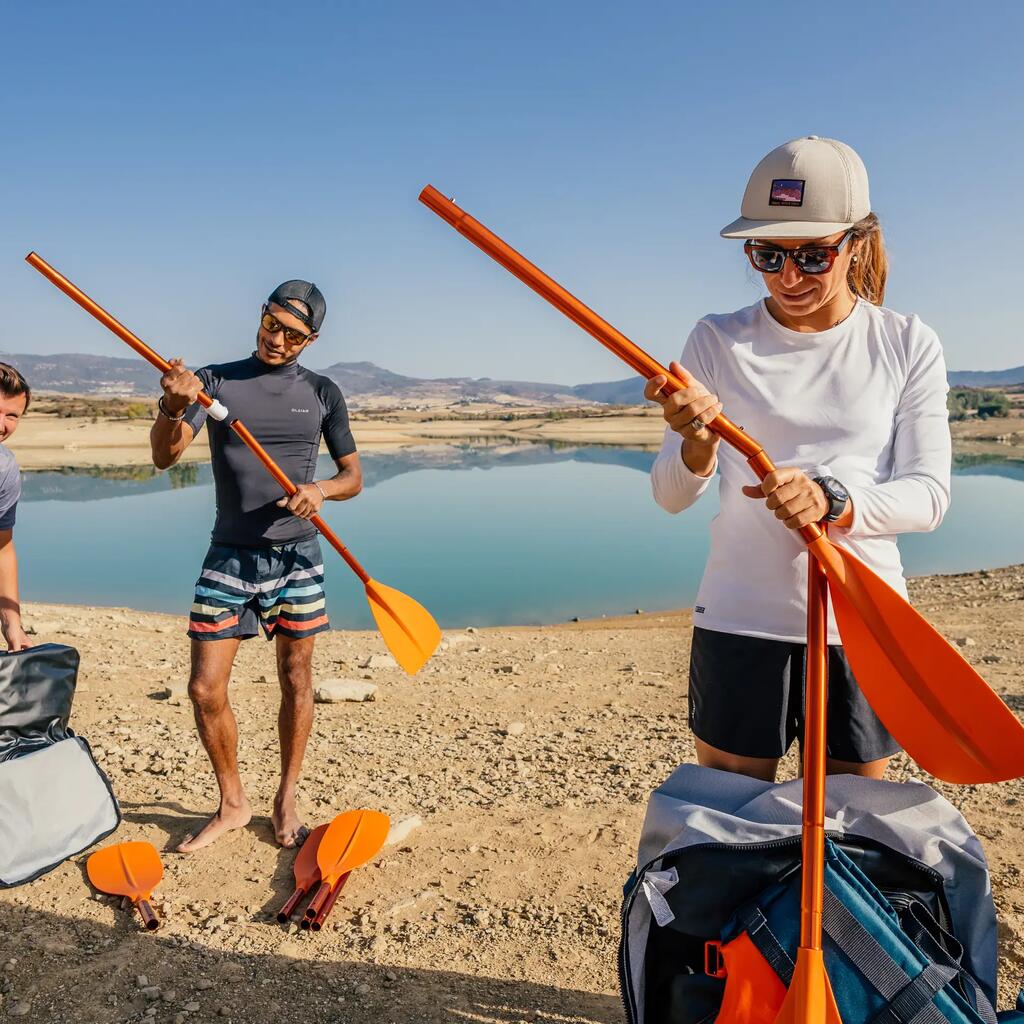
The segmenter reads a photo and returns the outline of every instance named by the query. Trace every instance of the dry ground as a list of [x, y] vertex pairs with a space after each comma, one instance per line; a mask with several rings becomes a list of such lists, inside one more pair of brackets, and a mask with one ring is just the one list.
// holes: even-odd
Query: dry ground
[[[422, 825], [353, 876], [326, 930], [317, 936], [278, 926], [272, 915], [289, 892], [292, 854], [275, 848], [266, 816], [276, 780], [275, 696], [272, 651], [259, 640], [243, 645], [232, 688], [240, 723], [242, 771], [258, 814], [251, 827], [192, 857], [165, 854], [166, 874], [158, 902], [167, 923], [151, 935], [109, 898], [94, 896], [84, 879], [84, 854], [31, 885], [0, 893], [0, 1015], [42, 1022], [306, 1022], [310, 1024], [612, 1022], [621, 1020], [615, 965], [620, 888], [631, 867], [647, 795], [679, 763], [694, 758], [684, 715], [689, 613], [541, 628], [451, 632], [443, 649], [414, 681], [391, 667], [364, 671], [359, 665], [384, 648], [372, 634], [332, 632], [317, 645], [318, 678], [371, 676], [380, 687], [376, 703], [319, 705], [301, 800], [311, 825], [351, 806], [377, 806], [396, 818], [419, 814]], [[73, 726], [91, 742], [121, 801], [125, 818], [117, 839], [149, 839], [161, 850], [180, 839], [213, 805], [215, 790], [185, 701], [157, 699], [158, 691], [185, 680], [187, 651], [181, 619], [120, 609], [32, 606], [26, 615], [42, 639], [71, 643], [81, 651], [83, 667]], [[1019, 712], [1024, 710], [1024, 567], [914, 582], [914, 599]], [[1009, 1006], [1024, 973], [1024, 783], [938, 789], [962, 808], [988, 850], [1001, 921], [1002, 1005]], [[917, 770], [901, 759], [892, 777], [905, 778]]]

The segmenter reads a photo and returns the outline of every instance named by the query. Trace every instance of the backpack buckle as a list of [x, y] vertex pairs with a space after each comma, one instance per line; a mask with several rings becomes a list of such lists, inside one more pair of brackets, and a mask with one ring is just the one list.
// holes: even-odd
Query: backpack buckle
[[726, 977], [727, 973], [725, 961], [721, 953], [721, 942], [717, 940], [710, 940], [705, 943], [704, 957], [705, 961], [704, 969], [706, 975], [715, 978], [722, 979]]

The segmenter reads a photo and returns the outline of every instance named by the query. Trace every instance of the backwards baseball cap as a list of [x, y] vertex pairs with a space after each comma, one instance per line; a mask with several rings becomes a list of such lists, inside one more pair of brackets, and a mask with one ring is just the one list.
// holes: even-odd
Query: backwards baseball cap
[[[291, 280], [281, 284], [272, 292], [267, 301], [273, 303], [286, 310], [316, 332], [320, 329], [326, 313], [326, 300], [315, 284], [301, 280]], [[295, 300], [304, 303], [309, 309], [308, 315], [299, 307], [292, 304]]]
[[751, 174], [743, 198], [740, 217], [721, 230], [724, 238], [820, 238], [848, 229], [871, 212], [867, 171], [861, 159], [853, 149], [840, 141], [811, 135], [786, 142], [765, 156]]

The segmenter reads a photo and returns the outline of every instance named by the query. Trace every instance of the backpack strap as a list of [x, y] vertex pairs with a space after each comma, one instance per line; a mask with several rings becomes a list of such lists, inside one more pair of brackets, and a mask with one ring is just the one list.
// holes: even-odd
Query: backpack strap
[[757, 905], [750, 905], [740, 913], [739, 923], [754, 945], [787, 988], [791, 983], [795, 968], [794, 962], [771, 929], [764, 914]]
[[[869, 931], [830, 889], [825, 887], [823, 910], [823, 930], [843, 951], [888, 1004], [873, 1020], [871, 1024], [948, 1024], [948, 1020], [933, 1002], [934, 996], [954, 979], [971, 976], [957, 964], [931, 963], [915, 978], [911, 978]], [[979, 989], [978, 1015], [986, 1024], [996, 1024], [995, 1012]]]
[[[963, 947], [956, 938], [943, 929], [922, 904], [913, 904], [903, 926], [908, 936], [932, 960], [942, 965], [956, 969], [967, 996], [987, 1024], [994, 1024], [997, 1018], [986, 996], [978, 982], [962, 965]], [[942, 937], [942, 941], [937, 940], [932, 928]], [[957, 955], [950, 951], [959, 951]]]

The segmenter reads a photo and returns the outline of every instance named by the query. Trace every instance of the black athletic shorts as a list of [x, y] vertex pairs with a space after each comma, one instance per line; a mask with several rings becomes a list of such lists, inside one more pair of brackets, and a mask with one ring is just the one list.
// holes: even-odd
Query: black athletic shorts
[[[742, 757], [781, 758], [795, 739], [802, 742], [806, 664], [806, 644], [744, 636], [694, 627], [689, 672], [689, 724], [696, 737], [716, 748]], [[890, 756], [901, 749], [877, 717], [858, 686], [841, 646], [828, 646], [827, 756], [837, 760], [862, 763]]]

